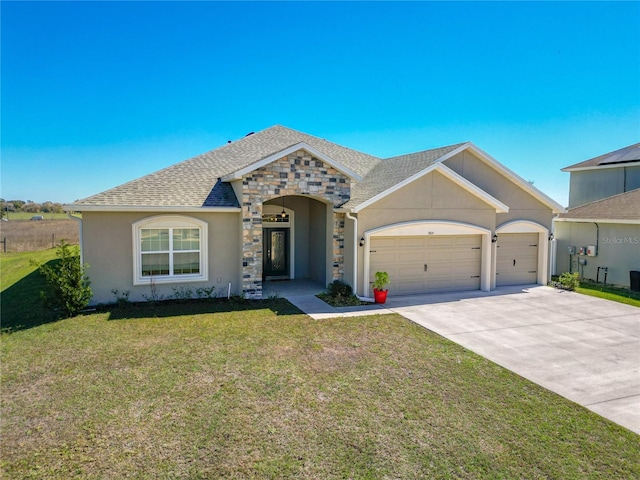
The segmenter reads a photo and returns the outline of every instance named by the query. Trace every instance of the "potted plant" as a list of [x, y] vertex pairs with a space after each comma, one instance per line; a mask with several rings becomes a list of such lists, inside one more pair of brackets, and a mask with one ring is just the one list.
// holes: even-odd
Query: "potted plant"
[[390, 283], [389, 276], [388, 272], [379, 272], [381, 271], [375, 273], [375, 280], [373, 284], [374, 299], [376, 303], [384, 304], [386, 301], [388, 291], [385, 287]]

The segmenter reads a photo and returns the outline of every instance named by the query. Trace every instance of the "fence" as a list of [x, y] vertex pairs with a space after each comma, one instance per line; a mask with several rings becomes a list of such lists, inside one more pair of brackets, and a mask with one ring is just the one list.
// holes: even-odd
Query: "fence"
[[79, 230], [77, 222], [70, 220], [58, 220], [30, 221], [14, 220], [6, 222], [0, 222], [0, 235], [3, 252], [19, 252], [43, 250], [55, 247], [58, 242], [63, 239], [71, 244], [79, 244]]

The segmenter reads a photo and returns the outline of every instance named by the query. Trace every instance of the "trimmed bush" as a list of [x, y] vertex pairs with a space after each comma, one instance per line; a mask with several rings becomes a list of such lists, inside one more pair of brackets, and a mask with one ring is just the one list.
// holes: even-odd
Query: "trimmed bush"
[[71, 246], [62, 239], [58, 244], [56, 252], [60, 259], [52, 265], [46, 264], [38, 264], [39, 272], [46, 278], [48, 288], [40, 293], [47, 307], [53, 309], [60, 317], [69, 317], [74, 316], [87, 306], [92, 296], [89, 279], [84, 273], [84, 269], [88, 266], [80, 264], [79, 248]]
[[342, 281], [338, 280], [334, 280], [334, 281], [328, 284], [327, 288], [328, 292], [331, 297], [348, 297], [352, 295], [353, 291], [351, 286]]

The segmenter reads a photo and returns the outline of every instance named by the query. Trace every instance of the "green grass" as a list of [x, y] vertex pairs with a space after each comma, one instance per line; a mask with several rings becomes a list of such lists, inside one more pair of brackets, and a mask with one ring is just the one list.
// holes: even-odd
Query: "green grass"
[[44, 308], [40, 293], [46, 286], [44, 278], [30, 262], [34, 260], [40, 263], [48, 263], [56, 260], [56, 248], [52, 249], [32, 252], [6, 253], [0, 253], [0, 283], [1, 287], [0, 300], [0, 328], [4, 331], [13, 331], [38, 325], [52, 320], [54, 316]]
[[597, 297], [635, 306], [640, 308], [640, 292], [634, 292], [630, 290], [594, 282], [581, 281], [580, 286], [575, 289], [576, 292], [583, 294]]
[[313, 321], [283, 299], [260, 302], [139, 305], [59, 321], [5, 335], [2, 339], [1, 467], [4, 478], [70, 479], [75, 478], [323, 478], [525, 478], [530, 479], [639, 478], [639, 436], [484, 359], [396, 315]]
[[1, 478], [65, 479], [82, 478], [324, 478], [525, 478], [530, 479], [639, 478], [639, 436], [462, 348], [396, 315], [374, 316], [314, 321], [284, 300], [150, 304], [131, 304], [90, 315], [56, 321], [34, 315], [25, 323], [29, 311], [37, 308], [39, 297], [26, 289], [38, 289], [39, 276], [27, 260], [55, 261], [55, 249], [44, 252], [2, 255], [2, 319], [9, 318], [19, 326], [2, 335], [0, 347], [0, 436]]

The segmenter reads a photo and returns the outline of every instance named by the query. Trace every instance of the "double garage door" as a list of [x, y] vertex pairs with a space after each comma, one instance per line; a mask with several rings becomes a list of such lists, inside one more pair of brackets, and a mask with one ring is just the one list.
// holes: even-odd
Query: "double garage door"
[[458, 235], [456, 236], [428, 236], [372, 237], [370, 244], [370, 282], [373, 282], [376, 270], [389, 272], [391, 283], [389, 287], [394, 295], [403, 295], [435, 292], [475, 290], [480, 288], [481, 257], [481, 235]]

